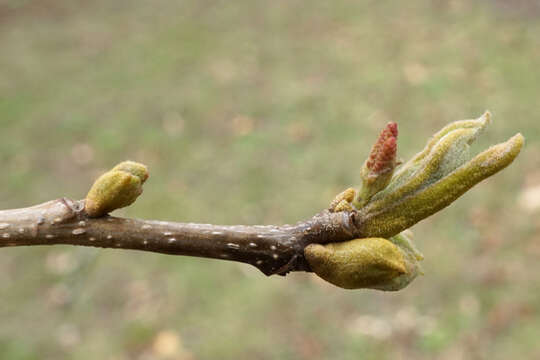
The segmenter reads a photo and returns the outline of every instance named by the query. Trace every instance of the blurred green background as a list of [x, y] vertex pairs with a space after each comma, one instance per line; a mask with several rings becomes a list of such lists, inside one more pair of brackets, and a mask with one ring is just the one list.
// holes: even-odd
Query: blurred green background
[[540, 359], [540, 169], [540, 4], [536, 1], [427, 1], [401, 2], [373, 1], [141, 1], [0, 0], [0, 158], [3, 168], [0, 178], [0, 208], [24, 207], [62, 196], [82, 199], [95, 177], [123, 159], [145, 162], [152, 172], [143, 195], [134, 205], [114, 215], [155, 219], [233, 224], [280, 224], [303, 220], [327, 205], [336, 193], [359, 180], [359, 169], [377, 134], [388, 120], [400, 123], [399, 151], [404, 160], [422, 148], [429, 136], [450, 121], [479, 116], [486, 108], [492, 111], [495, 121], [476, 146], [477, 150], [522, 131], [528, 141], [522, 154], [510, 168], [482, 183], [449, 208], [414, 227], [416, 244], [425, 255], [425, 275], [398, 293], [339, 290], [306, 273], [267, 278], [252, 267], [235, 263], [137, 252], [62, 246], [0, 249], [0, 359], [480, 359]]

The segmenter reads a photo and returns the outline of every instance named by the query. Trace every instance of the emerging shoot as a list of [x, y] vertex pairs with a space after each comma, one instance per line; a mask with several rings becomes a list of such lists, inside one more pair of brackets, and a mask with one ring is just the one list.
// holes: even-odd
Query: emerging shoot
[[518, 156], [525, 138], [519, 133], [503, 143], [491, 147], [469, 160], [469, 146], [491, 121], [491, 114], [487, 112], [477, 119], [457, 121], [446, 126], [432, 137], [424, 149], [396, 171], [396, 149], [397, 127], [396, 123], [389, 123], [381, 133], [361, 171], [362, 183], [355, 196], [351, 195], [354, 189], [348, 189], [335, 198], [330, 207], [330, 212], [349, 212], [355, 214], [356, 228], [362, 237], [337, 244], [311, 245], [305, 248], [305, 256], [314, 272], [327, 281], [344, 288], [372, 288], [384, 290], [398, 290], [406, 286], [422, 271], [418, 263], [423, 257], [415, 248], [405, 230], [427, 217], [446, 207], [479, 182], [505, 168]]

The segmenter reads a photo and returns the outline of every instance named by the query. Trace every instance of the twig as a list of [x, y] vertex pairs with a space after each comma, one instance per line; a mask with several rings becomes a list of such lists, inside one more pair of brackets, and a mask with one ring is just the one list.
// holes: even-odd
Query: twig
[[294, 225], [272, 226], [232, 226], [131, 219], [109, 216], [90, 218], [84, 209], [84, 200], [76, 201], [62, 198], [26, 208], [0, 211], [0, 247], [66, 244], [73, 245], [148, 251], [176, 255], [185, 255], [235, 261], [251, 264], [267, 275], [278, 274], [283, 275], [290, 271], [310, 271], [309, 265], [305, 260], [303, 252], [305, 246], [313, 242], [322, 243], [348, 240], [355, 237], [349, 214], [325, 211], [308, 220]]
[[491, 115], [487, 112], [478, 119], [458, 121], [448, 125], [432, 137], [423, 151], [398, 168], [396, 158], [397, 124], [389, 123], [381, 133], [361, 171], [362, 186], [358, 189], [349, 188], [335, 197], [329, 208], [318, 213], [308, 220], [292, 225], [274, 226], [215, 225], [121, 218], [109, 216], [110, 212], [133, 203], [142, 192], [142, 186], [149, 176], [146, 166], [130, 161], [122, 162], [96, 180], [84, 200], [75, 201], [63, 198], [27, 208], [0, 211], [0, 247], [66, 244], [107, 248], [130, 249], [177, 255], [196, 256], [248, 263], [258, 268], [266, 275], [284, 275], [291, 271], [312, 271], [327, 281], [344, 288], [371, 288], [385, 290], [399, 290], [406, 286], [422, 271], [418, 262], [423, 258], [404, 231], [419, 221], [443, 209], [476, 184], [508, 166], [520, 152], [524, 140], [520, 133], [503, 143], [491, 147], [468, 161], [467, 152], [469, 145], [490, 122]]

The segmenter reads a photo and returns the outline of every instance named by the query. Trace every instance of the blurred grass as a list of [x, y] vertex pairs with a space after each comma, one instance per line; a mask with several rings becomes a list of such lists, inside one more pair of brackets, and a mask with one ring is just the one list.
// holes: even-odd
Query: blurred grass
[[97, 174], [126, 158], [148, 163], [152, 174], [137, 204], [117, 213], [124, 216], [218, 223], [290, 223], [310, 216], [342, 189], [358, 181], [358, 170], [380, 128], [389, 120], [399, 121], [401, 155], [406, 159], [421, 148], [432, 133], [450, 121], [477, 116], [489, 108], [495, 121], [477, 148], [503, 140], [521, 130], [528, 142], [519, 160], [507, 170], [479, 186], [442, 213], [415, 226], [416, 242], [425, 255], [425, 275], [402, 292], [346, 291], [329, 286], [304, 273], [268, 279], [253, 269], [233, 263], [130, 252], [62, 247], [0, 250], [0, 359], [274, 359], [496, 359], [540, 357], [536, 339], [540, 334], [540, 224], [537, 213], [519, 205], [517, 199], [524, 189], [540, 185], [538, 97], [540, 90], [540, 10], [533, 1], [502, 2], [420, 1], [404, 4], [370, 1], [180, 1], [39, 1], [1, 0], [0, 7], [0, 158], [2, 165], [0, 208], [22, 207], [61, 196], [82, 198]]

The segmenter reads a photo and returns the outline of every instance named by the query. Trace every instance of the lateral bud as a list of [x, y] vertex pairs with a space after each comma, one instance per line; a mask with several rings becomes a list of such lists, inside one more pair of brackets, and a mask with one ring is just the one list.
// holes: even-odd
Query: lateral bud
[[147, 179], [149, 175], [146, 165], [131, 161], [124, 161], [115, 166], [114, 168], [102, 175], [95, 181], [88, 193], [85, 200], [85, 210], [89, 217], [100, 217], [116, 209], [128, 206], [134, 202], [143, 191], [142, 185]]
[[310, 244], [304, 250], [304, 254], [312, 270], [320, 277], [336, 286], [347, 289], [353, 289], [368, 288], [389, 291], [397, 291], [407, 286], [421, 271], [418, 263], [418, 259], [412, 251], [402, 247], [399, 241], [395, 242], [382, 238], [362, 238], [338, 243], [320, 244]]

